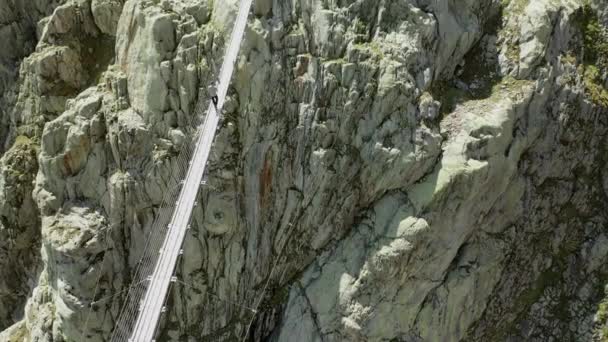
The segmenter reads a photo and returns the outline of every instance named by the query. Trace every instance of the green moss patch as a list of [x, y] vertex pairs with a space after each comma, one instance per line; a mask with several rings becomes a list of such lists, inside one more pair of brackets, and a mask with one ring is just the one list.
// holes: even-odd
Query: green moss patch
[[385, 55], [379, 43], [375, 41], [370, 42], [366, 42], [358, 43], [354, 44], [353, 48], [362, 52], [362, 55], [365, 55], [375, 60], [381, 60], [385, 58]]
[[599, 327], [596, 327], [596, 335], [599, 339], [599, 341], [606, 342], [608, 341], [608, 324], [605, 323], [608, 321], [608, 293], [604, 287], [604, 296], [599, 303], [597, 308], [596, 317]]
[[587, 94], [594, 103], [604, 107], [608, 107], [608, 90], [605, 86], [605, 76], [608, 71], [608, 31], [602, 25], [594, 9], [587, 3], [573, 15], [573, 23], [582, 36], [582, 59], [579, 67], [579, 71], [583, 76], [583, 83]]
[[608, 90], [603, 84], [602, 74], [600, 70], [597, 66], [593, 65], [586, 65], [583, 70], [583, 80], [585, 87], [586, 93], [590, 96], [592, 101], [597, 104], [608, 108]]
[[518, 15], [524, 12], [525, 8], [529, 5], [530, 0], [502, 0], [501, 3], [502, 7], [507, 9], [513, 13], [513, 14]]

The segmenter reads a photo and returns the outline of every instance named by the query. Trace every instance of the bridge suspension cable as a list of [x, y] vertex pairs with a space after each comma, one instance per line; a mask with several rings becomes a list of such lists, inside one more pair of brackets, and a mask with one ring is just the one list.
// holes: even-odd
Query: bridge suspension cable
[[[165, 309], [165, 303], [171, 284], [176, 281], [174, 273], [187, 232], [199, 189], [204, 177], [207, 163], [232, 75], [243, 37], [253, 0], [240, 0], [239, 9], [229, 43], [226, 50], [217, 85], [217, 93], [209, 104], [207, 97], [200, 93], [196, 114], [202, 113], [203, 104], [208, 102], [208, 108], [202, 123], [198, 128], [193, 151], [185, 150], [178, 159], [177, 174], [187, 168], [185, 179], [178, 183], [175, 188], [179, 193], [175, 202], [165, 201], [166, 206], [161, 208], [147, 241], [144, 253], [136, 269], [134, 279], [130, 287], [112, 336], [111, 342], [153, 342], [162, 313]], [[170, 200], [175, 195], [170, 193], [165, 197]], [[183, 160], [190, 160], [187, 166]]]

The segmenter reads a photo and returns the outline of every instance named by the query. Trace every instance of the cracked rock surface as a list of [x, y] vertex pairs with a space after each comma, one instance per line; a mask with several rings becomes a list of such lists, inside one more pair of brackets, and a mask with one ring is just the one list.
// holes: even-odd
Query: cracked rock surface
[[[601, 0], [516, 0], [282, 1], [256, 0], [253, 7], [209, 165], [208, 183], [201, 190], [168, 304], [159, 332], [158, 341], [602, 341], [608, 338], [608, 201], [608, 6]], [[238, 1], [152, 0], [38, 0], [25, 3], [9, 0], [0, 4], [0, 39], [15, 46], [0, 52], [0, 326], [0, 341], [109, 341], [155, 219], [163, 212], [165, 195], [179, 188], [180, 153], [191, 144], [196, 122], [221, 65], [222, 52], [236, 16]]]

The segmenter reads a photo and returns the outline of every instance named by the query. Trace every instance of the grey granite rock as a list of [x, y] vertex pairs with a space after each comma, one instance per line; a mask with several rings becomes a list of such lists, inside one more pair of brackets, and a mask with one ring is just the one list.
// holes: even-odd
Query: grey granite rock
[[[252, 10], [220, 128], [210, 157], [208, 181], [201, 191], [180, 264], [159, 335], [162, 341], [241, 340], [246, 334], [251, 341], [517, 341], [602, 340], [608, 319], [604, 288], [608, 271], [606, 143], [608, 104], [606, 58], [600, 53], [608, 49], [607, 10], [603, 2], [578, 0], [498, 1], [285, 1], [258, 0]], [[42, 5], [35, 1], [39, 15], [27, 28], [38, 33], [27, 40], [6, 23], [16, 20], [15, 7], [0, 16], [0, 32], [37, 47], [0, 56], [0, 78], [11, 91], [1, 106], [6, 151], [0, 161], [0, 233], [5, 235], [0, 274], [16, 274], [15, 281], [0, 282], [0, 323], [7, 327], [0, 341], [103, 341], [109, 338], [155, 219], [166, 207], [163, 197], [179, 188], [180, 152], [187, 151], [198, 119], [197, 102], [206, 106], [239, 1], [84, 0]], [[19, 73], [8, 61], [21, 63]]]

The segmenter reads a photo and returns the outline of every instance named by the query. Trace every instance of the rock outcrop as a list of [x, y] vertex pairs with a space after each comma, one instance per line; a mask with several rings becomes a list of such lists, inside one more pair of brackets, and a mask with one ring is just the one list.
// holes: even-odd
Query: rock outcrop
[[[202, 189], [162, 326], [158, 340], [345, 341], [599, 341], [608, 337], [608, 297], [604, 292], [608, 271], [608, 180], [606, 150], [608, 114], [608, 7], [598, 0], [370, 1], [278, 1], [256, 0], [210, 162], [208, 184]], [[163, 197], [179, 187], [180, 152], [187, 151], [209, 87], [214, 82], [239, 1], [149, 0], [81, 0], [56, 3], [36, 1], [37, 13], [19, 17], [31, 34], [11, 33], [20, 48], [0, 55], [3, 94], [2, 111], [4, 154], [0, 161], [0, 232], [3, 236], [1, 274], [11, 281], [0, 282], [0, 341], [105, 341], [110, 337], [155, 218], [167, 207]]]

